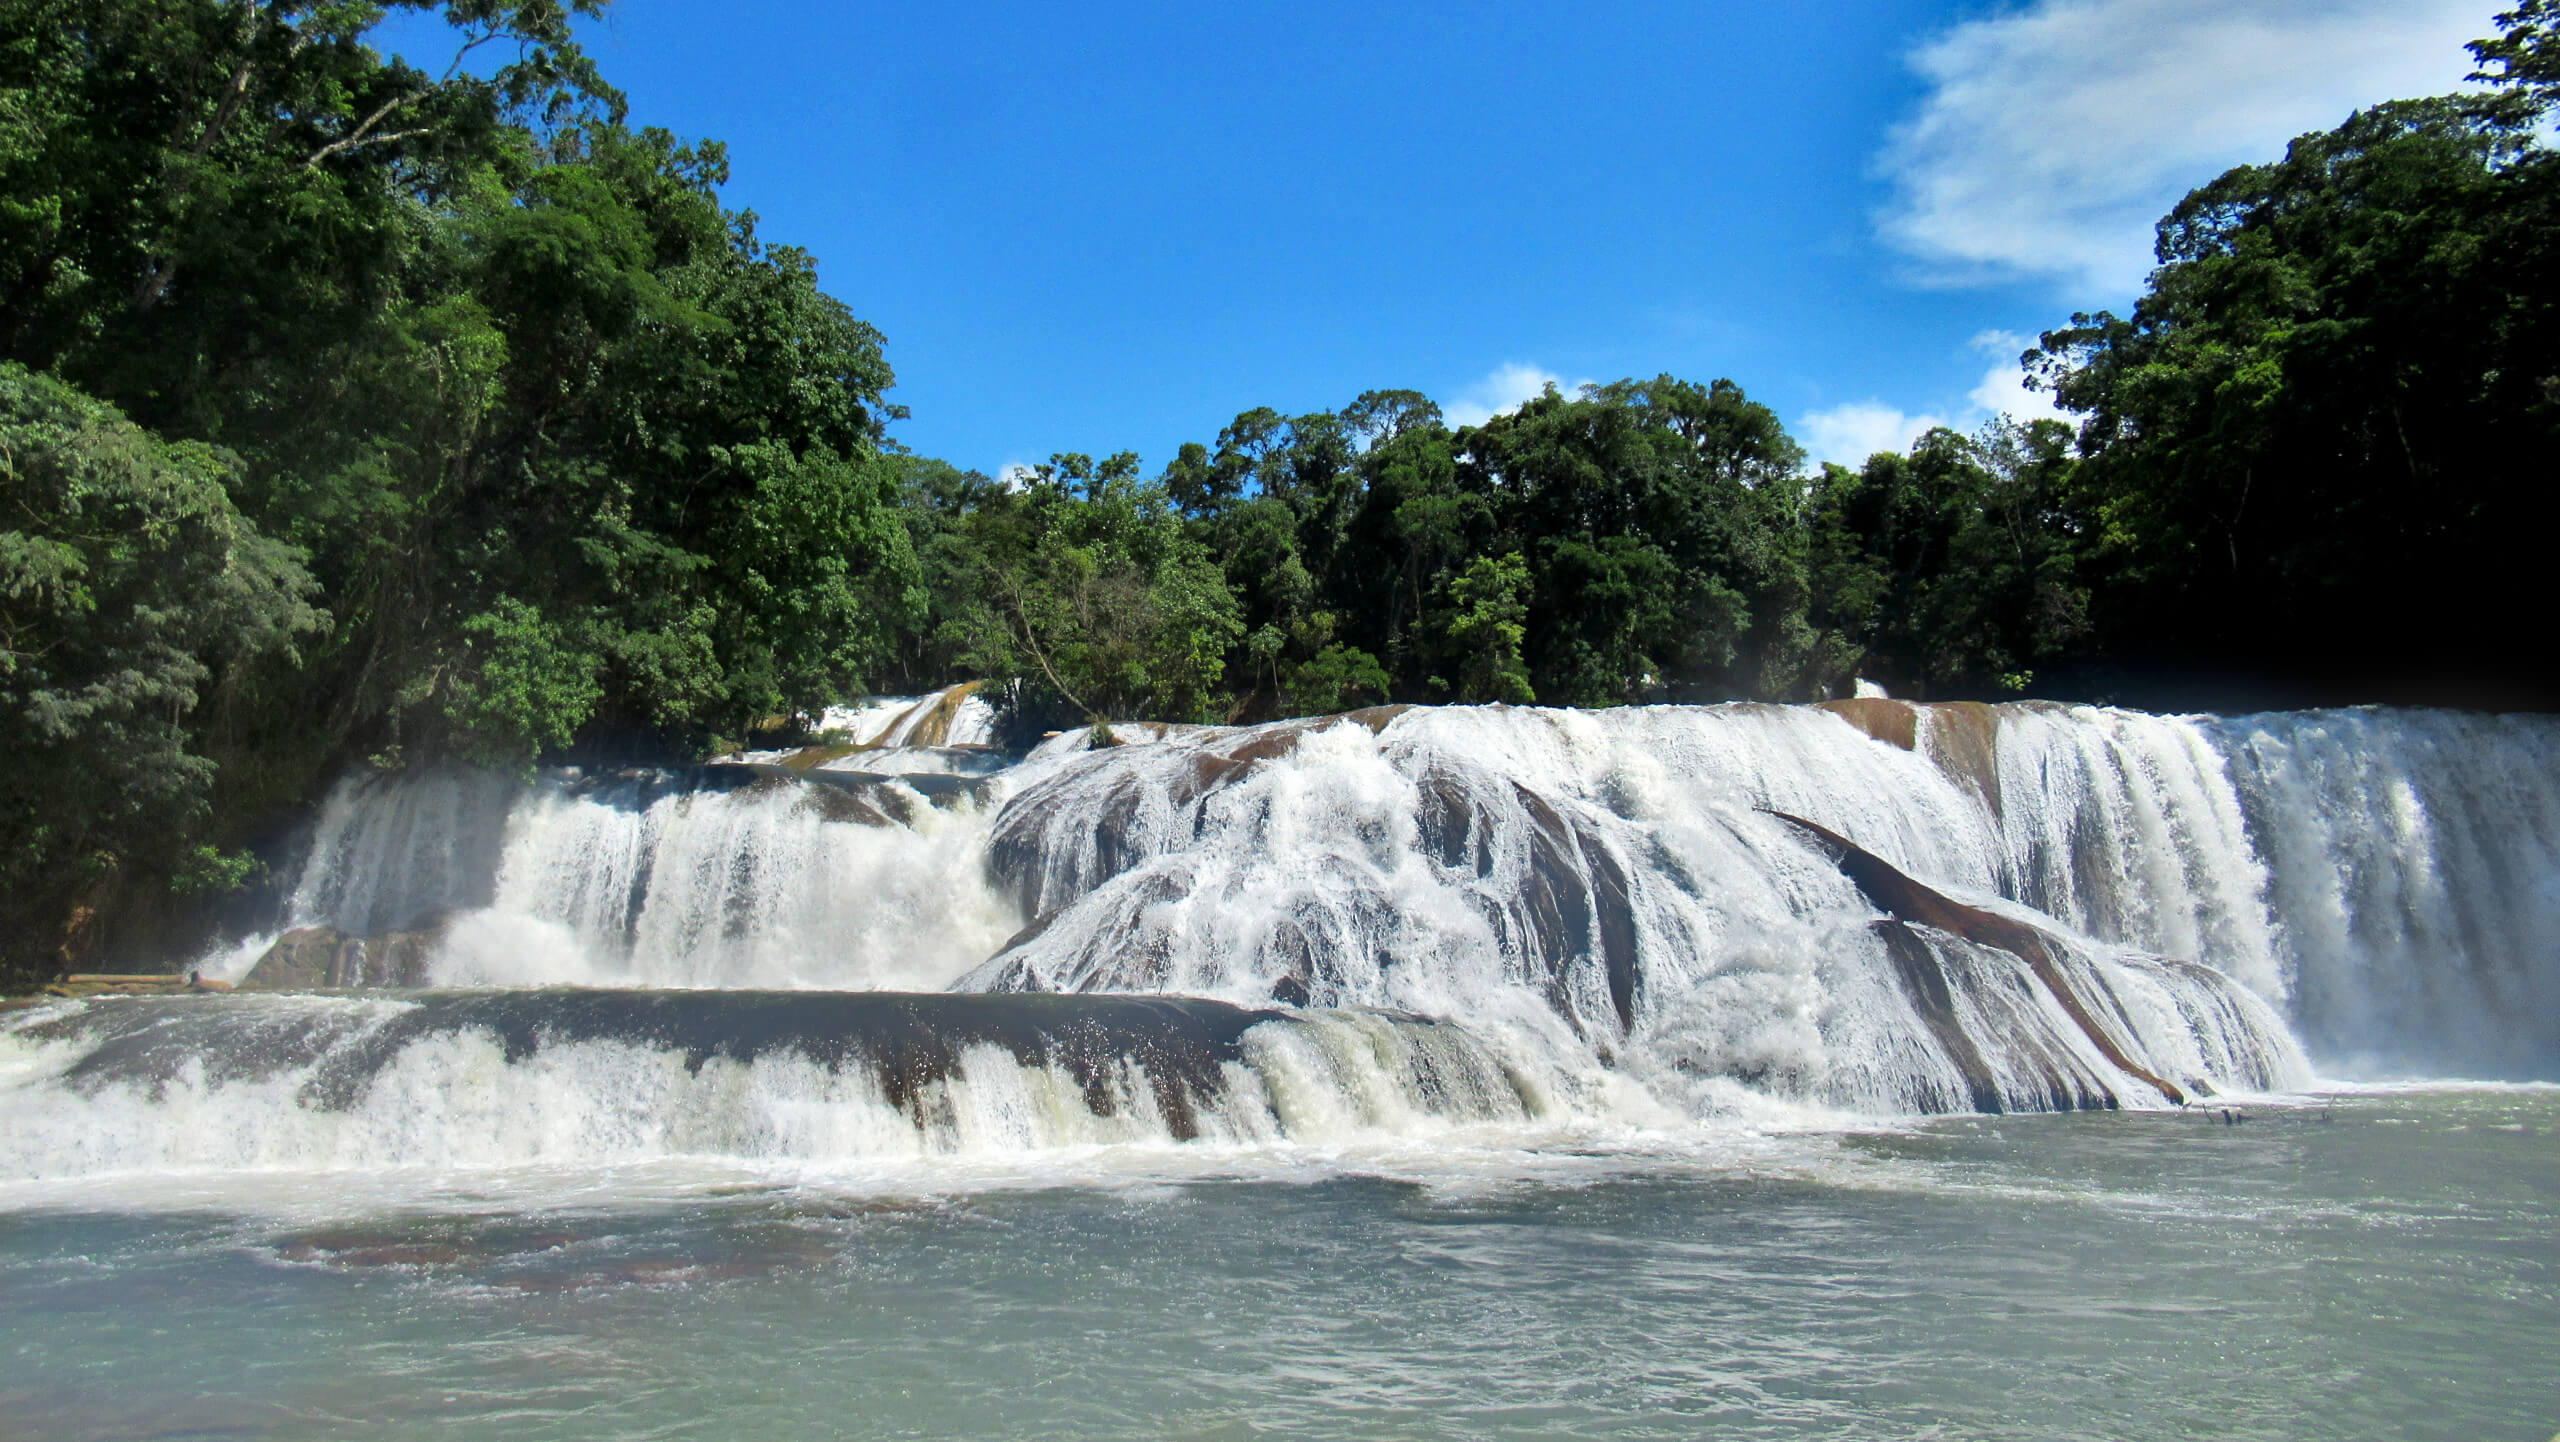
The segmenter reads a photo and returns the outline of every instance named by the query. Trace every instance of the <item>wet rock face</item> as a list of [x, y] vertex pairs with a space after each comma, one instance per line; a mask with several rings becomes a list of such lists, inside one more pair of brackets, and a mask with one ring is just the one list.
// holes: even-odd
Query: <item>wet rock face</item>
[[1200, 829], [1199, 802], [1250, 775], [1262, 764], [1292, 755], [1306, 736], [1340, 724], [1361, 724], [1378, 731], [1405, 708], [1382, 707], [1338, 717], [1276, 723], [1212, 735], [1203, 745], [1178, 747], [1106, 748], [1010, 799], [995, 825], [989, 844], [989, 866], [1035, 928], [1099, 886], [1153, 856], [1191, 840]]
[[[1904, 982], [1924, 1020], [1944, 1038], [1952, 1013], [1948, 1006], [1951, 978], [1942, 968], [1932, 974], [1936, 951], [1912, 945], [1912, 923], [2017, 959], [2109, 1064], [2183, 1105], [2188, 1089], [2211, 1095], [2211, 1086], [2191, 1079], [2184, 1089], [2144, 1065], [2129, 1042], [2133, 1029], [2122, 1002], [2095, 971], [2069, 966], [2066, 946], [2024, 921], [1960, 902], [1925, 885], [1826, 828], [1783, 812], [1769, 812], [1803, 831], [1829, 852], [1860, 891], [1904, 928], [1885, 937]], [[1973, 1042], [1965, 1039], [1961, 1048], [1948, 1047], [1978, 1092], [1982, 1075]], [[2034, 1049], [2032, 1032], [2020, 1025], [1992, 1041], [2011, 1050]], [[2038, 1053], [2049, 1075], [2065, 1075], [2059, 1059]], [[2071, 1109], [2059, 1093], [2053, 1099], [2055, 1109]]]
[[404, 929], [370, 937], [353, 937], [330, 926], [303, 927], [284, 933], [239, 984], [239, 989], [271, 991], [368, 988], [416, 989], [428, 985], [431, 959], [442, 941], [448, 918], [441, 915], [423, 919]]
[[1996, 818], [2004, 809], [1998, 758], [1999, 716], [1992, 706], [1978, 702], [1936, 703], [1926, 708], [1926, 720], [1921, 730], [1922, 751], [1953, 781], [1973, 791]]
[[1866, 697], [1820, 702], [1821, 708], [1837, 715], [1873, 739], [1928, 757], [1950, 780], [1974, 792], [1996, 817], [2001, 812], [2002, 798], [1998, 767], [1999, 713], [1992, 706], [1977, 702], [1917, 703], [1887, 698]]
[[784, 764], [753, 762], [712, 762], [693, 767], [681, 773], [686, 789], [720, 792], [797, 790], [804, 804], [829, 821], [884, 827], [912, 825], [925, 807], [940, 808], [985, 801], [991, 790], [986, 777], [920, 773], [895, 775], [860, 771], [803, 769]]
[[1638, 976], [1636, 927], [1625, 869], [1595, 832], [1516, 780], [1508, 782], [1508, 804], [1498, 810], [1482, 805], [1465, 778], [1444, 767], [1431, 767], [1418, 781], [1417, 829], [1424, 844], [1444, 866], [1489, 880], [1498, 869], [1497, 828], [1509, 825], [1527, 851], [1513, 914], [1524, 924], [1523, 951], [1543, 963], [1548, 1000], [1569, 1016], [1574, 1010], [1567, 980], [1577, 960], [1595, 962], [1605, 980], [1610, 1005], [1621, 1031], [1634, 1025]]
[[1010, 801], [997, 821], [989, 841], [988, 865], [1033, 928], [1042, 927], [1067, 905], [1110, 878], [1123, 873], [1149, 853], [1138, 838], [1140, 812], [1152, 800], [1145, 778], [1131, 773], [1113, 778], [1098, 796], [1091, 787], [1071, 787], [1064, 776], [1041, 784]]
[[337, 1110], [356, 1104], [396, 1056], [419, 1037], [476, 1029], [496, 1036], [511, 1064], [562, 1042], [602, 1039], [679, 1051], [694, 1071], [715, 1056], [743, 1062], [786, 1051], [831, 1069], [868, 1069], [892, 1106], [914, 1112], [929, 1085], [956, 1077], [971, 1046], [997, 1046], [1025, 1066], [1061, 1066], [1073, 1077], [1095, 1115], [1113, 1115], [1118, 1085], [1132, 1065], [1149, 1077], [1177, 1140], [1198, 1136], [1195, 1106], [1223, 1091], [1224, 1067], [1240, 1058], [1243, 1031], [1278, 1015], [1189, 998], [978, 996], [891, 993], [633, 992], [597, 991], [448, 994], [431, 997], [326, 1059], [304, 1088], [309, 1104]]
[[910, 747], [932, 747], [950, 744], [955, 726], [967, 701], [978, 692], [985, 682], [972, 681], [949, 687], [925, 699], [891, 726], [876, 743]]
[[1838, 715], [1872, 738], [1908, 751], [1917, 749], [1919, 730], [1919, 712], [1914, 703], [1880, 697], [1861, 697], [1821, 702], [1822, 708]]
[[192, 1068], [218, 1083], [308, 1070], [295, 1099], [316, 1112], [359, 1107], [403, 1053], [423, 1039], [474, 1032], [495, 1041], [510, 1067], [551, 1048], [599, 1040], [676, 1053], [691, 1072], [716, 1057], [743, 1064], [786, 1053], [835, 1072], [867, 1072], [884, 1100], [927, 1124], [935, 1087], [961, 1076], [972, 1049], [996, 1047], [1024, 1067], [1057, 1067], [1073, 1081], [1095, 1116], [1112, 1116], [1127, 1102], [1131, 1077], [1143, 1077], [1175, 1140], [1199, 1136], [1199, 1110], [1221, 1098], [1250, 1028], [1285, 1014], [1190, 998], [572, 989], [426, 993], [376, 1010], [311, 1010], [312, 998], [155, 999], [73, 1012], [21, 1029], [35, 1039], [82, 1042], [88, 1050], [65, 1074], [66, 1085], [86, 1095], [120, 1084], [158, 1095]]

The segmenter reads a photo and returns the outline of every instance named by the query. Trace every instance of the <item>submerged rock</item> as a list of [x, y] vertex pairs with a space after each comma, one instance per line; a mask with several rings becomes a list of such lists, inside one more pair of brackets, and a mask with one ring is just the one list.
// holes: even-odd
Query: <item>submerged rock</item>
[[229, 983], [202, 978], [198, 973], [72, 973], [43, 988], [44, 996], [78, 998], [105, 996], [158, 995], [227, 991], [233, 989]]

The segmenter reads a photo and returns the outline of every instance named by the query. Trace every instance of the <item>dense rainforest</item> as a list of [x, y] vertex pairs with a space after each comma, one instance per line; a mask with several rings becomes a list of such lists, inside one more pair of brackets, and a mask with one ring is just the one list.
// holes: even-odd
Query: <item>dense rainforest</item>
[[[882, 336], [818, 287], [813, 261], [724, 204], [722, 148], [633, 127], [573, 30], [605, 0], [0, 0], [0, 835], [0, 973], [19, 981], [102, 960], [153, 961], [261, 875], [261, 848], [347, 768], [689, 760], [794, 730], [849, 694], [981, 679], [1021, 734], [1095, 718], [1250, 720], [1402, 700], [1601, 705], [1839, 696], [1861, 675], [1912, 697], [2098, 699], [2167, 706], [2392, 700], [2541, 706], [2560, 694], [2531, 642], [2560, 432], [2560, 170], [2544, 138], [2560, 82], [2559, 3], [2527, 0], [2473, 47], [2485, 85], [2462, 96], [2382, 104], [2197, 190], [2159, 225], [2158, 268], [2130, 316], [2076, 315], [2022, 360], [2078, 420], [1931, 432], [1905, 452], [1811, 470], [1775, 414], [1729, 380], [1627, 379], [1456, 428], [1419, 392], [1375, 389], [1325, 413], [1252, 409], [1150, 473], [1136, 454], [1068, 455], [1001, 481], [902, 449]], [[366, 38], [392, 9], [436, 10], [452, 25], [452, 64], [436, 75], [379, 54]]]

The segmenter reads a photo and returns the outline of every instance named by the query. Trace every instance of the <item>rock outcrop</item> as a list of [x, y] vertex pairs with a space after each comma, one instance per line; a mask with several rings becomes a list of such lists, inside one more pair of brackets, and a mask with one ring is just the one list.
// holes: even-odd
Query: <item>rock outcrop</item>
[[696, 790], [731, 791], [789, 787], [802, 788], [805, 802], [827, 820], [885, 827], [911, 825], [919, 814], [919, 800], [927, 807], [946, 808], [965, 802], [983, 801], [991, 791], [988, 778], [933, 773], [887, 774], [847, 770], [803, 769], [787, 763], [711, 762], [691, 768], [685, 774]]
[[272, 991], [365, 988], [415, 989], [429, 985], [431, 958], [442, 939], [446, 918], [427, 917], [404, 929], [370, 937], [352, 937], [332, 926], [311, 926], [285, 932], [239, 983], [240, 990]]

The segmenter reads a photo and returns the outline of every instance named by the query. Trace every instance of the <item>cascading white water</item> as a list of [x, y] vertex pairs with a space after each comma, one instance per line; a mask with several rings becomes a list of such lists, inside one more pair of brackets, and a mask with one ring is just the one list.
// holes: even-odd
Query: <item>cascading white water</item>
[[[576, 984], [675, 987], [938, 988], [990, 953], [1021, 923], [983, 874], [986, 790], [974, 777], [1004, 757], [935, 745], [857, 751], [873, 768], [819, 767], [807, 781], [774, 764], [603, 776], [551, 771], [528, 782], [474, 772], [352, 777], [332, 789], [321, 810], [282, 927], [327, 926], [356, 937], [419, 930], [433, 935], [429, 982], [443, 986]], [[901, 698], [874, 730], [907, 734], [939, 698]], [[983, 702], [969, 696], [941, 709], [946, 721], [984, 728]], [[206, 967], [214, 976], [236, 980], [256, 958], [239, 950]]]
[[[963, 986], [1088, 991], [1164, 990], [1250, 1002], [1273, 996], [1490, 1020], [1623, 1056], [1629, 1067], [1702, 1079], [1724, 1078], [1873, 1115], [1933, 1110], [1970, 1096], [2016, 1108], [2160, 1094], [2114, 1068], [2055, 1002], [2008, 1008], [1992, 986], [1958, 987], [1952, 1005], [1997, 1054], [1988, 1091], [1924, 1022], [1904, 969], [1868, 924], [1875, 910], [1833, 863], [1768, 811], [1808, 815], [1937, 884], [1993, 898], [2015, 864], [1983, 798], [1923, 753], [1867, 740], [1829, 713], [1805, 708], [1725, 707], [1583, 713], [1476, 708], [1410, 711], [1378, 721], [1198, 734], [1132, 750], [1064, 754], [997, 818], [993, 854], [1035, 929]], [[2180, 1059], [2189, 1077], [2223, 1089], [2280, 1086], [2305, 1075], [2273, 1015], [2214, 971], [2172, 968], [2095, 940], [2073, 949], [2095, 992], [2124, 1002], [2125, 1047]]]
[[[2560, 718], [2372, 708], [2220, 718], [2155, 716], [2100, 708], [2021, 705], [1995, 708], [1997, 755], [1987, 802], [1999, 842], [1992, 887], [2096, 937], [2205, 961], [2280, 1005], [2325, 1065], [2355, 1071], [2546, 1078], [2560, 1073]], [[1961, 715], [1959, 708], [1924, 708], [1922, 731]]]
[[838, 794], [813, 784], [779, 782], [733, 792], [621, 786], [592, 789], [534, 787], [511, 810], [488, 906], [461, 913], [448, 926], [432, 979], [443, 985], [580, 983], [654, 986], [928, 988], [940, 986], [1001, 942], [1019, 923], [987, 884], [981, 863], [983, 828], [965, 797], [954, 815], [898, 785], [908, 825], [830, 819]]
[[482, 905], [490, 899], [500, 845], [520, 788], [509, 778], [491, 773], [445, 772], [396, 778], [353, 777], [333, 788], [325, 798], [287, 908], [293, 925], [323, 920], [356, 935], [369, 935], [406, 928], [423, 918], [454, 908]]
[[[1014, 761], [984, 750], [983, 702], [947, 694], [851, 712], [827, 750], [678, 774], [371, 777], [339, 788], [316, 822], [289, 920], [359, 934], [427, 926], [435, 984], [1180, 993], [1300, 1018], [1252, 1029], [1188, 1134], [1245, 1138], [1554, 1116], [1667, 1118], [1799, 1102], [1870, 1114], [2163, 1102], [2173, 1091], [2284, 1089], [2309, 1077], [2287, 1024], [2324, 1067], [2548, 1077], [2560, 1072], [2560, 721], [2371, 710], [2209, 719], [2042, 705], [1540, 709], [1417, 708], [1240, 729], [1123, 725], [1105, 750], [1073, 731]], [[600, 1034], [519, 1057], [465, 1026], [409, 1042], [362, 1099], [301, 1118], [303, 1082], [206, 1068], [77, 1092], [93, 1123], [156, 1135], [132, 1155], [240, 1159], [427, 1157], [632, 1156], [705, 1149], [759, 1157], [1048, 1144], [1172, 1136], [1142, 1104], [1040, 1110], [1064, 1086], [1043, 1062], [969, 1052], [924, 1111], [806, 1053], [689, 1061], [648, 1038]], [[1920, 919], [1893, 920], [1800, 825], [1798, 816], [1975, 912], [2036, 934], [2040, 962]], [[17, 1025], [1, 1043], [16, 1086], [60, 1091], [95, 1039], [76, 1018], [39, 1037]], [[335, 1018], [391, 1015], [404, 1001], [300, 1001]], [[70, 1142], [2, 1125], [29, 1158]]]
[[2266, 867], [2263, 906], [2273, 962], [2288, 980], [2291, 1015], [2324, 1057], [2377, 1069], [2544, 1079], [2560, 1076], [2560, 726], [2550, 717], [2358, 710], [2247, 717], [2201, 724], [2227, 762], [2247, 835]]
[[1336, 1143], [1385, 1129], [1404, 1135], [1568, 1118], [1582, 1102], [1586, 1079], [1507, 1068], [1463, 1028], [1373, 1012], [1246, 1012], [1212, 1005], [876, 994], [834, 998], [827, 1007], [768, 993], [532, 994], [406, 997], [244, 996], [212, 1007], [185, 1001], [48, 1008], [0, 1030], [0, 1087], [46, 1090], [45, 1104], [0, 1121], [0, 1183], [170, 1170], [252, 1171], [618, 1165], [688, 1158], [833, 1164], [1011, 1156], [1063, 1147], [1113, 1145]]

